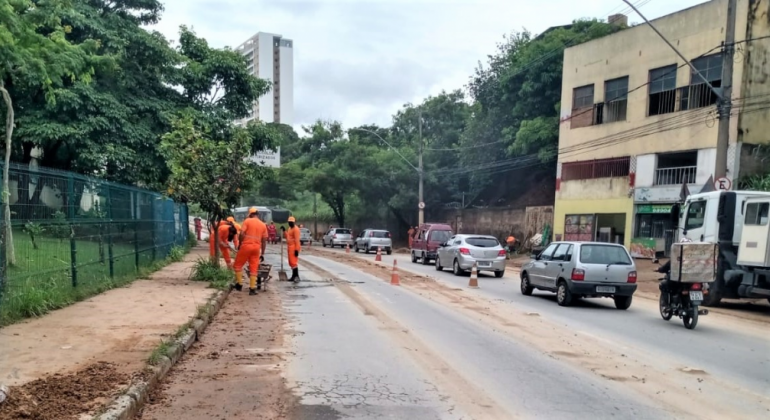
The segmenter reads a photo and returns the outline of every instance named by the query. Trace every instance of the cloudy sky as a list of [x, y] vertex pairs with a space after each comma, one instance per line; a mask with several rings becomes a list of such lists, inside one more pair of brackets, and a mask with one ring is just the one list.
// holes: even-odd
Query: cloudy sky
[[[346, 127], [367, 123], [389, 125], [393, 114], [405, 103], [418, 103], [428, 95], [464, 87], [480, 60], [484, 63], [504, 34], [524, 29], [538, 33], [552, 26], [566, 24], [577, 18], [592, 17], [604, 18], [619, 11], [629, 15], [631, 23], [643, 21], [620, 0], [293, 0], [165, 0], [165, 10], [162, 21], [155, 28], [171, 39], [177, 39], [179, 25], [190, 25], [214, 47], [237, 46], [258, 31], [280, 34], [294, 40], [295, 128], [320, 118], [341, 120]], [[706, 0], [632, 0], [649, 19], [701, 3]]]

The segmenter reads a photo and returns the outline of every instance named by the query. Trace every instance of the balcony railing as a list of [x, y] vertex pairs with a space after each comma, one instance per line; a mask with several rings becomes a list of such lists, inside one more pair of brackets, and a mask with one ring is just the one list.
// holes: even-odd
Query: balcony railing
[[656, 170], [655, 185], [679, 185], [685, 182], [689, 184], [693, 184], [696, 182], [697, 170], [697, 166], [686, 166], [684, 167], [662, 168]]

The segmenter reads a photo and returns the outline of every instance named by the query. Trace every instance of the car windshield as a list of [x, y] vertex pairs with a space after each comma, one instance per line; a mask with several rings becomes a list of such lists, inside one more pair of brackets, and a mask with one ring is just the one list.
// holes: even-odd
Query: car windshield
[[372, 237], [379, 238], [388, 238], [389, 236], [389, 232], [385, 231], [373, 231], [372, 233]]
[[432, 231], [430, 234], [430, 241], [443, 243], [447, 241], [451, 236], [451, 231], [439, 230], [437, 231]]
[[336, 229], [336, 234], [349, 234], [352, 232], [348, 229]]
[[303, 228], [302, 230], [301, 228], [301, 233], [306, 234], [306, 233], [310, 233], [310, 230], [305, 228]]
[[495, 238], [479, 237], [471, 237], [465, 239], [465, 243], [472, 246], [484, 248], [489, 248], [498, 246], [499, 242]]
[[582, 245], [580, 252], [580, 262], [588, 264], [603, 264], [607, 265], [611, 264], [616, 265], [631, 265], [632, 263], [627, 253], [624, 248], [618, 246], [608, 245]]

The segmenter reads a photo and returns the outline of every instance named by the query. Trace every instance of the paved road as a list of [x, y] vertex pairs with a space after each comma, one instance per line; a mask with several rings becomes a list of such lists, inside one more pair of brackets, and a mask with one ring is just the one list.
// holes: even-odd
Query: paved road
[[[447, 418], [447, 412], [435, 402], [435, 391], [425, 392], [425, 388], [440, 390], [446, 403], [465, 411], [473, 418], [511, 418], [586, 419], [627, 417], [660, 419], [673, 417], [655, 403], [547, 356], [492, 329], [484, 328], [450, 309], [402, 288], [395, 288], [370, 275], [324, 258], [305, 255], [304, 259], [331, 273], [338, 281], [349, 282], [349, 291], [343, 297], [336, 287], [303, 287], [296, 311], [303, 334], [294, 342], [300, 359], [290, 364], [289, 376], [299, 383], [303, 398], [310, 406], [327, 405], [340, 412], [345, 398], [328, 398], [331, 389], [344, 377], [354, 390], [347, 389], [348, 399], [368, 383], [382, 379], [387, 382], [399, 377], [398, 389], [411, 389], [417, 403], [424, 399], [430, 409], [423, 417], [415, 412], [393, 413], [392, 408], [380, 407], [377, 397], [369, 408], [366, 401], [356, 414], [369, 419], [365, 414], [391, 415], [395, 418]], [[423, 391], [419, 392], [411, 375], [419, 373], [423, 376]], [[399, 342], [401, 336], [408, 336], [413, 341]], [[350, 305], [352, 301], [359, 301], [359, 309]], [[438, 377], [430, 375], [437, 370], [442, 371]], [[360, 320], [362, 314], [371, 315]]]
[[[468, 292], [494, 300], [508, 303], [523, 311], [536, 312], [546, 319], [575, 331], [591, 335], [613, 346], [649, 353], [653, 362], [657, 359], [680, 368], [701, 370], [733, 386], [746, 389], [759, 399], [770, 397], [770, 342], [765, 325], [713, 313], [702, 318], [696, 330], [685, 330], [680, 321], [673, 320], [667, 323], [660, 318], [654, 301], [637, 298], [629, 311], [617, 311], [610, 300], [582, 300], [575, 307], [563, 308], [556, 305], [553, 295], [537, 291], [531, 298], [521, 295], [518, 289], [519, 280], [517, 274], [509, 271], [502, 280], [484, 275], [480, 276], [480, 290]], [[451, 272], [439, 273], [433, 267], [410, 263], [408, 255], [393, 255], [382, 258], [387, 262], [397, 258], [400, 269], [435, 277], [441, 282], [456, 288], [466, 288], [468, 277], [456, 277]], [[373, 256], [358, 255], [360, 258], [373, 259]]]

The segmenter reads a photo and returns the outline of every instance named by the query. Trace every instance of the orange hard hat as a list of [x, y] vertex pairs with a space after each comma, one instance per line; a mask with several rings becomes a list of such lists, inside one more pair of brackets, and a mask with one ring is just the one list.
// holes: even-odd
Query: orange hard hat
[[296, 222], [296, 219], [292, 216], [291, 215], [288, 219], [288, 222]]
[[235, 221], [234, 217], [231, 216], [227, 218], [227, 221], [230, 222], [235, 222]]
[[259, 212], [257, 208], [256, 207], [253, 207], [249, 208], [248, 214], [252, 214], [257, 213]]

